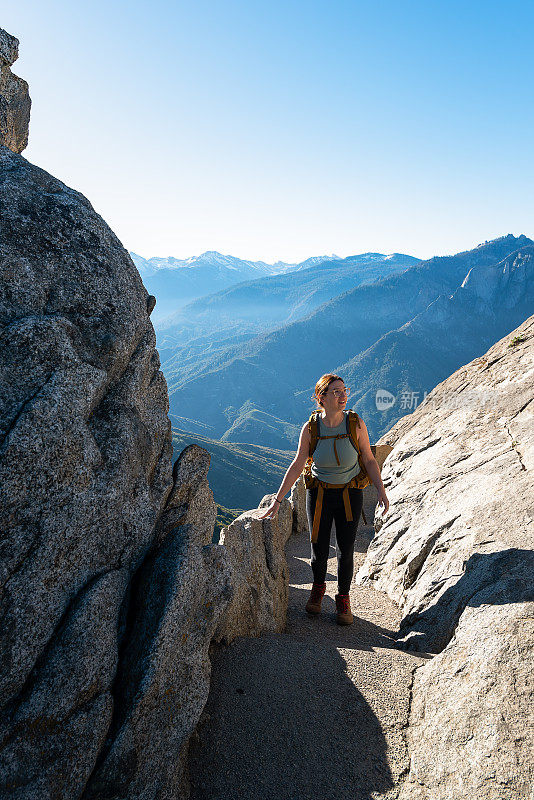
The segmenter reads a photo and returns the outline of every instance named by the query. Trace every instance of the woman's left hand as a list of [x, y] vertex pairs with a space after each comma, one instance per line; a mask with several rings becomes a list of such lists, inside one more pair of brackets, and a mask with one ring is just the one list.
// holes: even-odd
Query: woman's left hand
[[379, 490], [378, 493], [378, 505], [383, 505], [384, 507], [384, 511], [382, 512], [382, 516], [385, 516], [389, 508], [389, 501], [384, 490]]

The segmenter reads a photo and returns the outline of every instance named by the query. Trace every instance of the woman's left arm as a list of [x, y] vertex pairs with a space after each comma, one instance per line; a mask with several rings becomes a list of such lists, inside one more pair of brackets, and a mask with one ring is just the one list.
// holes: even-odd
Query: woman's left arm
[[366, 425], [360, 416], [358, 431], [358, 443], [360, 448], [362, 459], [370, 479], [377, 489], [379, 503], [383, 503], [385, 507], [384, 514], [388, 511], [389, 503], [381, 477], [380, 470], [372, 452]]

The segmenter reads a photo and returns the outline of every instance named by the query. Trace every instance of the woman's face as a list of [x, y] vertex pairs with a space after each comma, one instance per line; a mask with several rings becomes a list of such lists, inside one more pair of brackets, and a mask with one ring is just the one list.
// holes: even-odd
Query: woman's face
[[345, 388], [344, 382], [341, 380], [334, 380], [329, 385], [325, 394], [321, 395], [322, 404], [325, 411], [333, 413], [333, 412], [345, 409], [347, 402], [347, 395], [342, 393]]

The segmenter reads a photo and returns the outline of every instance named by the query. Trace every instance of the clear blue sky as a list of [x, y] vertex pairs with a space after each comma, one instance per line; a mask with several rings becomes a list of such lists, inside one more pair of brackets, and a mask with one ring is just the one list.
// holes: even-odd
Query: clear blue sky
[[506, 233], [534, 235], [534, 49], [532, 45], [534, 5], [531, 1], [359, 0], [255, 0], [87, 2], [22, 0], [3, 9], [0, 25], [20, 39], [20, 55], [12, 70], [29, 81], [33, 101], [29, 145], [23, 155], [85, 194], [127, 247], [146, 257], [153, 255], [185, 257], [211, 249], [250, 259], [295, 261], [333, 251], [342, 256], [366, 251], [405, 252], [424, 258], [459, 251]]

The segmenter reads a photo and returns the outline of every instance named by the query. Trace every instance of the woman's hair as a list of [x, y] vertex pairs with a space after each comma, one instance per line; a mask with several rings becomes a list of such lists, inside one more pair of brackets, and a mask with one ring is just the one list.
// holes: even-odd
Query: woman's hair
[[315, 392], [311, 399], [314, 400], [318, 408], [323, 408], [322, 403], [319, 396], [327, 391], [328, 387], [332, 382], [336, 380], [341, 380], [344, 384], [344, 379], [338, 375], [333, 373], [329, 373], [322, 376], [317, 382], [315, 388]]

